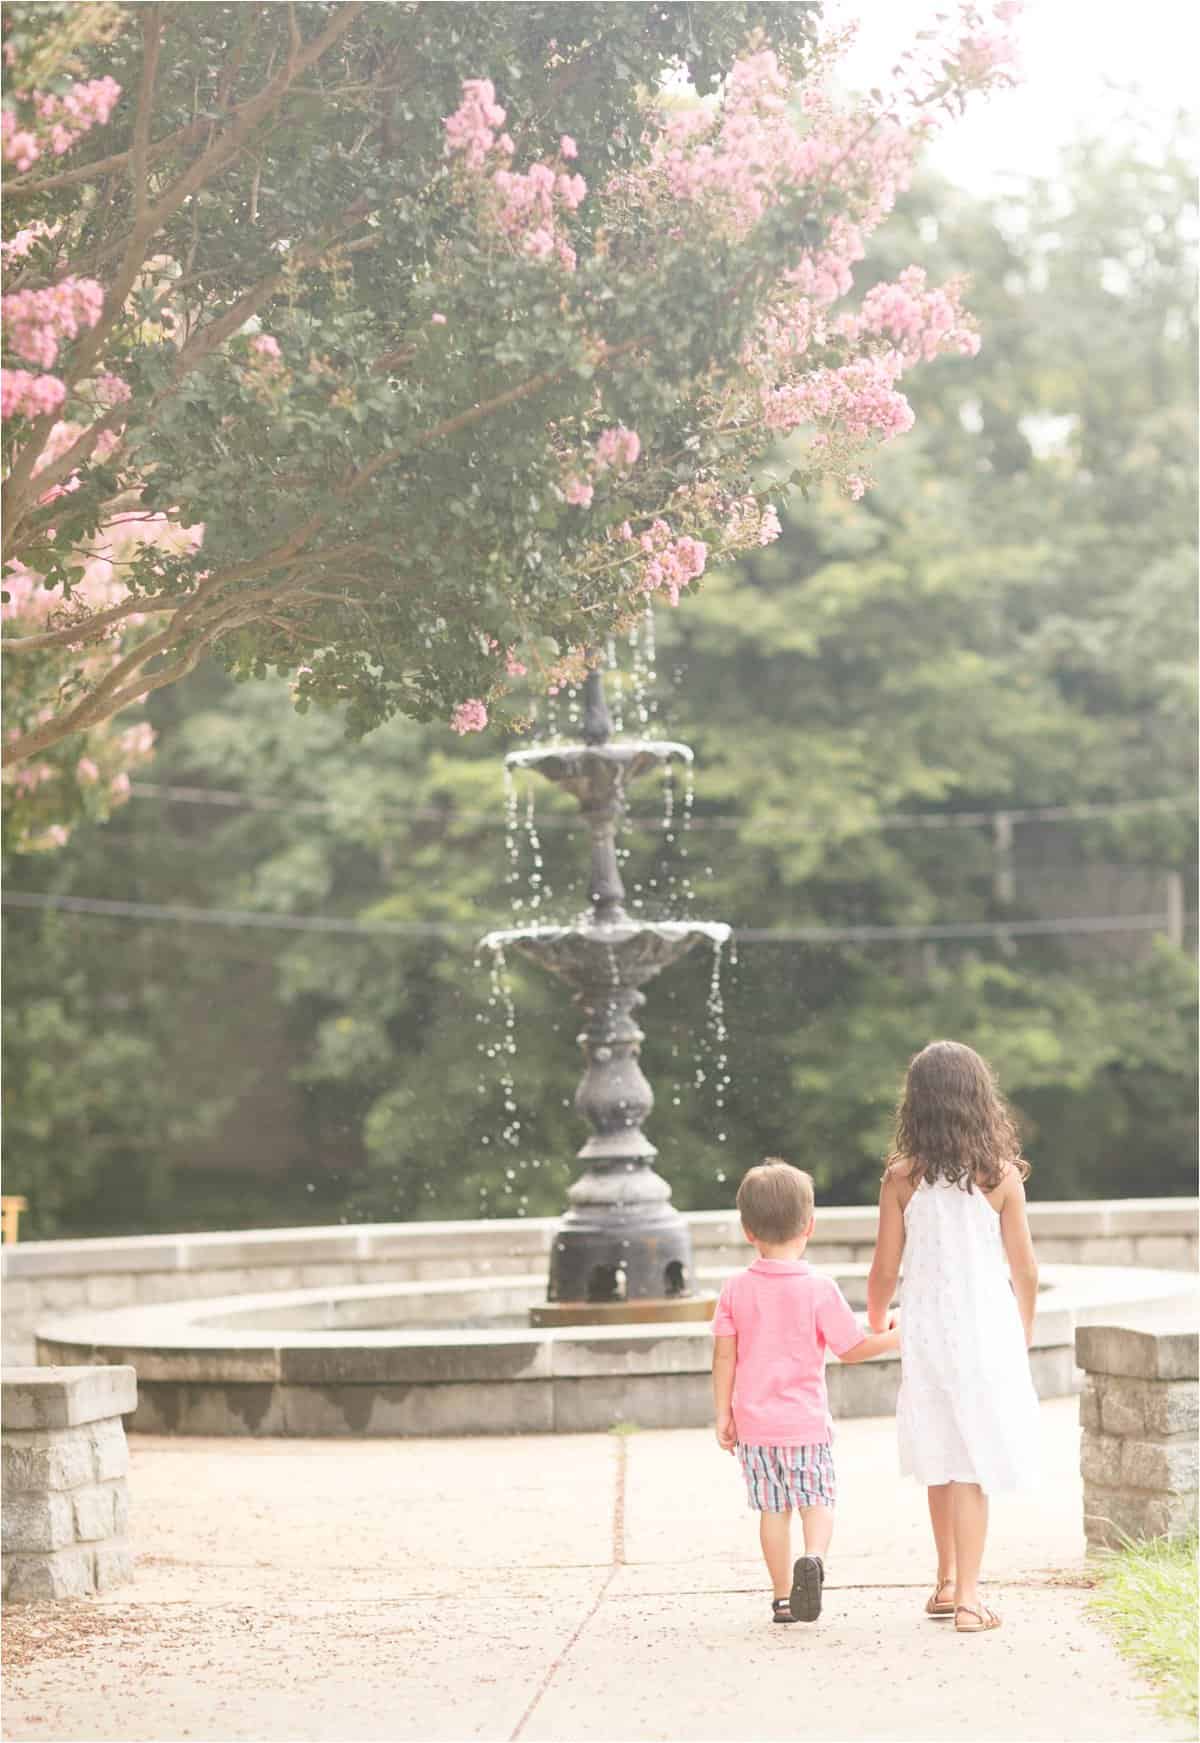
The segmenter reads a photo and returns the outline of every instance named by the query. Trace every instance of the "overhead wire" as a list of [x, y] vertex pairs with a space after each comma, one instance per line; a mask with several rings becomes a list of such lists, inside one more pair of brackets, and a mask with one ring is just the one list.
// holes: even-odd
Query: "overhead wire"
[[[986, 827], [1003, 817], [1014, 823], [1086, 821], [1128, 815], [1188, 812], [1195, 800], [1166, 796], [1146, 799], [1047, 806], [997, 807], [993, 809], [942, 813], [924, 812], [882, 813], [856, 821], [849, 833], [891, 829]], [[133, 782], [131, 797], [266, 813], [314, 816], [335, 814], [342, 808], [336, 799], [320, 799], [185, 785]], [[459, 823], [504, 829], [504, 815], [435, 805], [417, 805], [405, 807], [380, 806], [371, 815], [385, 821]], [[750, 820], [743, 814], [700, 813], [692, 815], [690, 829], [743, 830]], [[539, 815], [539, 828], [577, 828], [577, 818], [565, 812]], [[831, 828], [829, 817], [812, 813], [791, 818], [792, 825], [815, 832]]]
[[[5, 908], [50, 910], [86, 916], [135, 921], [269, 929], [279, 931], [476, 940], [490, 928], [488, 922], [358, 920], [344, 916], [204, 908], [37, 892], [5, 890], [1, 899]], [[764, 928], [733, 928], [731, 936], [736, 944], [815, 944], [973, 940], [1160, 931], [1169, 930], [1167, 913], [957, 922], [894, 926], [864, 925]]]

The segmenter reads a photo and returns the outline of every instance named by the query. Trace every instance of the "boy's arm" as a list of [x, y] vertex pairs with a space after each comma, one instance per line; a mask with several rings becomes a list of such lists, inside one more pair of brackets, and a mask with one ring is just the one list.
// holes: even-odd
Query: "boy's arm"
[[899, 1330], [898, 1326], [882, 1332], [867, 1334], [857, 1343], [838, 1355], [838, 1360], [847, 1364], [858, 1363], [895, 1350], [899, 1347]]
[[1038, 1290], [1038, 1269], [1027, 1218], [1024, 1184], [1014, 1167], [1009, 1171], [1005, 1184], [1005, 1194], [1000, 1207], [1001, 1235], [1028, 1348], [1032, 1342]]
[[877, 1240], [868, 1280], [867, 1295], [868, 1321], [873, 1331], [882, 1332], [887, 1326], [889, 1309], [896, 1289], [904, 1243], [903, 1212], [894, 1178], [889, 1170], [881, 1186]]
[[732, 1400], [736, 1359], [736, 1335], [715, 1335], [713, 1341], [712, 1377], [717, 1439], [723, 1449], [732, 1452], [736, 1442], [736, 1430], [732, 1410]]
[[825, 1287], [817, 1313], [817, 1327], [820, 1338], [842, 1362], [855, 1363], [897, 1349], [899, 1345], [899, 1330], [895, 1327], [884, 1331], [864, 1335], [855, 1314], [839, 1288], [830, 1280], [825, 1280]]

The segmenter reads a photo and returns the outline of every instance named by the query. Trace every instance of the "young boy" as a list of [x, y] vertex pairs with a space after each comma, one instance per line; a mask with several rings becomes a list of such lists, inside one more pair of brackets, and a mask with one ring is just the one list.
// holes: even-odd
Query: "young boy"
[[[751, 1508], [760, 1511], [760, 1543], [774, 1589], [773, 1622], [814, 1621], [821, 1612], [824, 1562], [832, 1534], [836, 1484], [830, 1444], [832, 1427], [824, 1375], [826, 1346], [844, 1362], [860, 1362], [898, 1347], [899, 1330], [865, 1335], [835, 1281], [813, 1272], [802, 1256], [813, 1229], [814, 1184], [810, 1175], [774, 1157], [746, 1173], [735, 1199], [746, 1238], [755, 1246], [759, 1258], [724, 1285], [711, 1326], [714, 1339], [713, 1378], [717, 1440], [724, 1450], [737, 1453], [747, 1484]], [[801, 1513], [805, 1552], [790, 1568], [791, 1508]]]

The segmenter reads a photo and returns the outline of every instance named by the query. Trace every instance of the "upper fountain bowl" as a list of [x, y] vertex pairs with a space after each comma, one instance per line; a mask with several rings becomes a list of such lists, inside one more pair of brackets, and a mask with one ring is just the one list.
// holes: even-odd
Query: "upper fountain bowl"
[[535, 925], [492, 932], [481, 941], [483, 948], [495, 951], [516, 950], [573, 985], [638, 987], [703, 940], [717, 950], [730, 938], [731, 928], [724, 923], [699, 921], [642, 921], [623, 916], [615, 921], [598, 923], [585, 916], [573, 926]]
[[694, 754], [689, 746], [678, 741], [622, 739], [597, 743], [571, 743], [511, 751], [504, 760], [509, 769], [532, 769], [553, 782], [573, 790], [590, 788], [597, 784], [610, 785], [619, 780], [622, 784], [653, 768], [660, 768], [673, 761], [691, 764]]

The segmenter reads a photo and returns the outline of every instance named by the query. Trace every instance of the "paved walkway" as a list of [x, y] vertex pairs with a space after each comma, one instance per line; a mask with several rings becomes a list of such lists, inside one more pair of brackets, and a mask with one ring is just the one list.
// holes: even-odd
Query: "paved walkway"
[[810, 1627], [775, 1628], [735, 1464], [700, 1431], [420, 1442], [244, 1441], [135, 1437], [131, 1485], [140, 1554], [136, 1582], [108, 1598], [74, 1606], [28, 1605], [7, 1610], [5, 1737], [42, 1740], [119, 1739], [461, 1743], [461, 1739], [687, 1743], [987, 1740], [1097, 1743], [1190, 1736], [1166, 1721], [1087, 1616], [1074, 1399], [1043, 1405], [1047, 1475], [1036, 1496], [994, 1505], [989, 1594], [1006, 1619], [999, 1633], [971, 1640], [921, 1617], [932, 1569], [922, 1491], [896, 1480], [892, 1421], [850, 1421], [839, 1431], [840, 1517], [822, 1620]]

